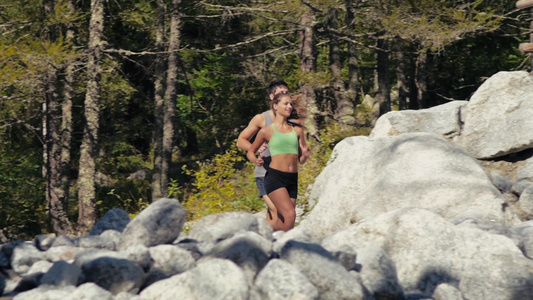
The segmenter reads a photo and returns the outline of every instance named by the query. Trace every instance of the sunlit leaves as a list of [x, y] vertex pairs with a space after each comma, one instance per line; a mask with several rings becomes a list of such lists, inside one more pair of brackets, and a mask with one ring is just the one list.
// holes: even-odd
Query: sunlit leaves
[[388, 13], [381, 13], [380, 20], [386, 35], [393, 37], [397, 36], [403, 39], [416, 42], [425, 48], [430, 48], [434, 51], [441, 51], [445, 46], [462, 38], [471, 33], [478, 32], [486, 32], [496, 30], [501, 25], [501, 19], [493, 10], [480, 7], [483, 0], [479, 0], [473, 3], [469, 2], [465, 3], [457, 2], [425, 0], [423, 1], [410, 1], [408, 6], [401, 2], [396, 4], [390, 3], [387, 7]]

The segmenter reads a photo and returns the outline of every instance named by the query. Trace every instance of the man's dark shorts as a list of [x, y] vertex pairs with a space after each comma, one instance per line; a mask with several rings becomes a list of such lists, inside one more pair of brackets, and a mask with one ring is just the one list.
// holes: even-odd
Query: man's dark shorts
[[[259, 191], [259, 197], [261, 198], [265, 195], [267, 194], [264, 185], [264, 177], [255, 177], [255, 181], [258, 189]], [[265, 156], [267, 157], [263, 157], [264, 162], [263, 167], [268, 170], [269, 165], [272, 159], [271, 156]]]

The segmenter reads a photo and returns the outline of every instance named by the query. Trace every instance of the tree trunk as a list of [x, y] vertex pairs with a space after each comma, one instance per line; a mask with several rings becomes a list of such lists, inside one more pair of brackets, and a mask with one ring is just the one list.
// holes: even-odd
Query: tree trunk
[[[347, 98], [344, 84], [341, 73], [341, 60], [340, 55], [339, 40], [337, 36], [330, 32], [329, 36], [330, 40], [330, 67], [332, 75], [332, 84], [334, 91], [334, 96], [336, 103], [335, 118], [337, 121], [338, 125], [341, 130], [345, 130], [355, 125], [354, 108], [353, 103]], [[328, 27], [334, 29], [338, 29], [338, 16], [337, 9], [331, 9], [328, 18]]]
[[96, 194], [95, 187], [96, 160], [97, 155], [99, 120], [99, 106], [101, 83], [101, 56], [103, 48], [104, 10], [103, 0], [91, 0], [91, 12], [89, 32], [88, 58], [87, 67], [87, 86], [84, 112], [85, 116], [85, 120], [82, 141], [80, 149], [80, 155], [78, 185], [78, 191], [79, 211], [78, 224], [80, 233], [85, 234], [90, 230], [95, 223], [96, 219], [95, 198]]
[[[74, 93], [73, 85], [75, 80], [75, 61], [70, 61], [66, 67], [65, 72], [65, 77], [63, 80], [63, 94], [62, 113], [61, 136], [61, 186], [65, 192], [65, 196], [63, 206], [68, 215], [70, 179], [71, 167], [71, 147], [73, 127], [72, 112]], [[66, 35], [67, 41], [74, 43], [75, 27], [70, 23]], [[68, 3], [71, 15], [75, 13], [75, 5], [74, 0], [70, 0]], [[72, 227], [68, 229], [72, 231]]]
[[170, 31], [168, 51], [169, 52], [166, 88], [165, 97], [165, 109], [163, 121], [163, 137], [161, 181], [161, 185], [164, 195], [168, 195], [168, 188], [170, 172], [170, 167], [172, 159], [172, 155], [174, 132], [174, 123], [177, 98], [177, 87], [176, 87], [178, 72], [178, 52], [180, 45], [180, 15], [179, 8], [180, 0], [172, 0], [172, 7], [170, 23]]
[[[59, 82], [57, 69], [50, 64], [46, 73], [44, 82], [45, 88], [45, 96], [43, 116], [44, 116], [43, 129], [45, 160], [46, 196], [48, 207], [48, 211], [53, 232], [58, 235], [71, 233], [72, 229], [70, 221], [68, 220], [67, 207], [68, 189], [62, 183], [62, 179], [65, 174], [62, 163], [63, 145], [62, 134], [60, 131], [61, 112], [58, 94], [58, 88]], [[54, 8], [52, 2], [47, 1], [43, 1], [43, 8], [46, 18], [50, 17]], [[45, 28], [45, 37], [53, 41], [55, 33], [53, 28]]]
[[379, 114], [375, 116], [373, 122], [377, 121], [377, 118], [382, 115], [391, 110], [390, 88], [389, 79], [389, 69], [390, 61], [389, 57], [388, 44], [386, 40], [382, 39], [378, 39], [377, 44], [376, 74], [377, 88], [375, 96], [375, 100], [379, 107]]
[[[357, 97], [358, 84], [359, 80], [357, 55], [357, 51], [355, 43], [349, 42], [348, 45], [348, 77], [347, 94], [348, 100], [352, 102], [352, 105], [354, 105], [358, 102]], [[346, 11], [346, 15], [345, 20], [348, 28], [355, 31], [355, 15], [353, 7], [352, 0], [346, 0], [345, 3]]]
[[427, 69], [427, 64], [428, 54], [427, 50], [423, 50], [425, 51], [420, 52], [417, 58], [416, 63], [416, 81], [415, 81], [417, 89], [417, 93], [418, 109], [424, 108], [428, 108], [427, 99], [427, 76], [428, 78]]
[[[316, 71], [316, 58], [317, 54], [315, 40], [315, 34], [314, 30], [315, 16], [308, 12], [301, 17], [300, 26], [302, 29], [300, 32], [300, 69], [304, 78], [308, 73]], [[308, 117], [305, 122], [305, 125], [310, 135], [317, 137], [318, 135], [318, 131], [316, 122], [316, 118], [318, 114], [318, 110], [316, 102], [316, 95], [312, 84], [306, 80], [300, 80], [299, 86], [303, 96], [303, 102], [305, 100]]]
[[49, 214], [53, 231], [56, 235], [60, 235], [70, 233], [71, 229], [71, 225], [68, 219], [67, 212], [65, 205], [66, 201], [66, 193], [61, 181], [62, 176], [61, 169], [61, 155], [62, 151], [61, 146], [60, 123], [61, 115], [57, 92], [58, 81], [57, 76], [57, 70], [50, 68], [47, 77], [45, 97], [47, 105], [46, 116], [47, 136], [45, 137], [47, 153], [47, 160], [46, 164], [47, 168], [46, 177], [46, 197], [48, 201], [49, 209]]
[[408, 48], [404, 47], [400, 40], [395, 44], [400, 45], [396, 53], [396, 57], [398, 62], [397, 70], [398, 100], [399, 110], [405, 110], [410, 108], [410, 88], [411, 68], [411, 63], [412, 59]]
[[397, 72], [398, 97], [399, 110], [404, 110], [408, 108], [408, 81], [406, 63], [406, 55], [401, 50], [397, 54], [398, 63]]
[[411, 45], [409, 49], [410, 53], [409, 58], [409, 97], [408, 108], [411, 109], [419, 109], [418, 93], [417, 82], [416, 78], [417, 70], [416, 64], [417, 58], [411, 53], [415, 52], [413, 51], [414, 47]]
[[[164, 196], [161, 180], [162, 176], [162, 166], [163, 128], [164, 102], [165, 54], [158, 54], [156, 57], [155, 75], [154, 116], [153, 147], [154, 151], [152, 183], [152, 202]], [[165, 47], [164, 46], [166, 5], [164, 0], [158, 0], [157, 3], [158, 23], [156, 35], [156, 47], [158, 52], [162, 53]]]

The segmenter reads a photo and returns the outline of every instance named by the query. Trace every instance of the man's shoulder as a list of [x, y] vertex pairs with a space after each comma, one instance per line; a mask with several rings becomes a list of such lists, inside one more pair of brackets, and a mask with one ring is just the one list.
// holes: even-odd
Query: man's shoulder
[[254, 116], [250, 122], [250, 124], [260, 128], [264, 127], [265, 121], [265, 112], [262, 113], [258, 114], [257, 114]]

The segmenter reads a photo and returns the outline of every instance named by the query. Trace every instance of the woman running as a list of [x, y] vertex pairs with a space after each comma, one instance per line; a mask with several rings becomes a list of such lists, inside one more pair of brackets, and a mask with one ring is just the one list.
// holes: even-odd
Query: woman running
[[259, 166], [264, 163], [263, 158], [255, 154], [264, 142], [268, 143], [272, 159], [266, 173], [264, 183], [266, 192], [276, 208], [278, 217], [272, 227], [275, 231], [279, 230], [288, 231], [294, 227], [295, 219], [296, 215], [295, 208], [298, 189], [298, 164], [302, 164], [309, 158], [310, 152], [305, 140], [303, 127], [298, 123], [291, 121], [299, 118], [293, 98], [288, 94], [284, 93], [274, 96], [271, 102], [272, 109], [275, 115], [272, 125], [262, 128], [259, 132], [254, 142], [249, 149], [247, 155], [248, 159], [253, 163]]

